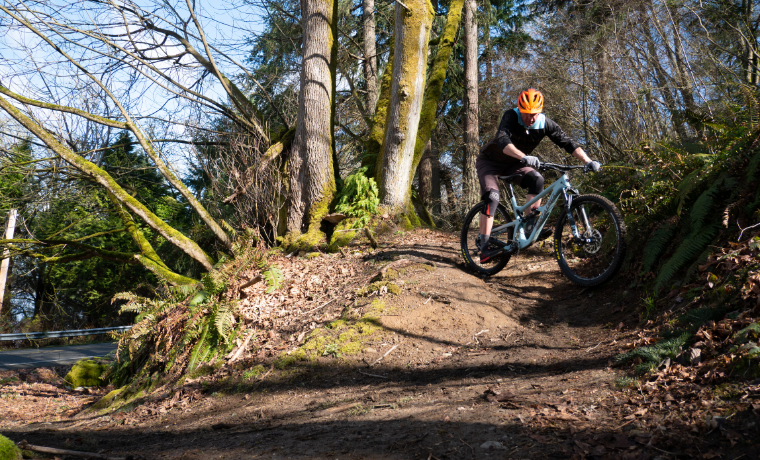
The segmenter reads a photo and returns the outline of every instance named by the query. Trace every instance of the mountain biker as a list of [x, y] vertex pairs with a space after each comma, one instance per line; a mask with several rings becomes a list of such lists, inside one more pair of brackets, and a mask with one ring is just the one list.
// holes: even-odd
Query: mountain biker
[[[591, 160], [577, 143], [565, 134], [559, 126], [542, 113], [544, 99], [541, 92], [531, 88], [520, 93], [517, 101], [518, 107], [506, 111], [502, 118], [495, 138], [482, 148], [476, 161], [476, 169], [479, 180], [482, 200], [486, 201], [486, 205], [480, 217], [480, 262], [484, 263], [499, 255], [502, 249], [494, 245], [488, 246], [495, 213], [499, 202], [498, 176], [520, 174], [514, 183], [528, 190], [527, 201], [532, 199], [544, 189], [544, 178], [537, 170], [541, 162], [537, 157], [529, 155], [547, 135], [555, 144], [585, 163], [588, 170], [599, 171], [601, 164]], [[541, 205], [540, 199], [526, 213], [526, 234], [530, 235], [535, 224], [537, 207]], [[549, 237], [553, 233], [550, 229], [544, 228], [537, 239], [542, 240]]]

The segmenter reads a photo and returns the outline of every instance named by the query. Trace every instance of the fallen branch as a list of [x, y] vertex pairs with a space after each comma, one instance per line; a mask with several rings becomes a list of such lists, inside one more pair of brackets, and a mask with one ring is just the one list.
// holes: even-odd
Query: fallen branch
[[331, 299], [319, 306], [314, 308], [314, 309], [308, 311], [304, 314], [309, 314], [317, 310], [322, 308], [335, 300], [338, 297], [334, 297], [336, 298]]
[[242, 290], [247, 288], [263, 280], [263, 279], [262, 275], [257, 275], [257, 276], [248, 282], [241, 286], [240, 286], [239, 290]]
[[384, 379], [388, 379], [388, 377], [375, 374], [366, 373], [361, 371], [358, 371], [360, 374], [372, 377], [380, 378]]
[[97, 453], [76, 451], [33, 445], [29, 444], [24, 440], [19, 443], [18, 447], [23, 450], [27, 450], [44, 453], [66, 455], [84, 458], [89, 458], [107, 460], [126, 460], [126, 457], [113, 457]]
[[230, 363], [232, 363], [239, 359], [243, 352], [247, 347], [251, 339], [255, 333], [255, 331], [250, 331], [241, 346], [234, 352], [229, 360]]
[[364, 230], [365, 235], [368, 239], [370, 242], [370, 244], [373, 249], [377, 249], [379, 245], [372, 232], [370, 229], [365, 227]]
[[391, 348], [382, 356], [370, 365], [370, 367], [378, 363], [384, 358], [390, 354], [391, 352], [397, 348], [399, 344], [396, 344]]
[[596, 346], [588, 348], [586, 351], [587, 352], [589, 352], [595, 349], [600, 346], [603, 341], [600, 341]]
[[[757, 223], [757, 224], [747, 227], [743, 229], [742, 230], [740, 226], [741, 231], [737, 241], [738, 242], [740, 241], [743, 235], [744, 231], [760, 226], [760, 223]], [[738, 223], [737, 221], [737, 225], [738, 227]]]

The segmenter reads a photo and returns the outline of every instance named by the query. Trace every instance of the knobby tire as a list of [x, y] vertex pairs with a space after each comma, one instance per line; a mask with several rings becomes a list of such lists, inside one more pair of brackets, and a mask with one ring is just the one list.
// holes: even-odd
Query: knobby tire
[[[511, 256], [502, 253], [490, 261], [483, 264], [480, 263], [480, 248], [476, 245], [476, 240], [479, 235], [480, 230], [479, 225], [479, 219], [482, 209], [486, 206], [485, 202], [481, 202], [473, 207], [468, 213], [464, 221], [460, 237], [461, 249], [466, 266], [471, 270], [482, 276], [491, 276], [501, 271], [507, 264]], [[494, 223], [493, 228], [500, 226], [513, 220], [502, 204], [499, 205], [494, 216]], [[510, 227], [505, 233], [496, 237], [508, 244], [512, 241], [513, 227]]]
[[[626, 246], [625, 239], [626, 230], [625, 223], [620, 213], [613, 203], [600, 195], [583, 195], [573, 198], [571, 212], [580, 233], [593, 236], [596, 242], [589, 244], [579, 244], [574, 241], [566, 212], [563, 210], [557, 222], [554, 238], [555, 257], [563, 274], [575, 284], [585, 287], [597, 286], [609, 280], [619, 269], [624, 259]], [[589, 224], [588, 228], [580, 213], [581, 209], [585, 210]]]

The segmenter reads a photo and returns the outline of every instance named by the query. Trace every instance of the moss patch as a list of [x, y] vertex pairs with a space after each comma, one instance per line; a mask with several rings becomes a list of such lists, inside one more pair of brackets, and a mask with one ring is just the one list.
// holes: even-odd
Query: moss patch
[[22, 455], [21, 450], [9, 439], [1, 435], [0, 436], [0, 460], [22, 460]]
[[92, 359], [84, 359], [79, 361], [74, 365], [69, 373], [65, 377], [65, 381], [74, 387], [88, 387], [99, 386], [103, 384], [102, 377], [108, 366]]
[[386, 281], [391, 281], [396, 280], [402, 276], [415, 271], [421, 270], [432, 271], [436, 270], [434, 266], [422, 263], [415, 263], [402, 268], [396, 269], [389, 269], [373, 278], [373, 282]]
[[356, 295], [363, 296], [369, 295], [372, 293], [380, 290], [380, 288], [384, 286], [387, 288], [387, 292], [394, 295], [401, 295], [402, 290], [399, 286], [389, 281], [376, 281], [365, 287], [358, 290]]
[[112, 391], [96, 402], [91, 408], [91, 410], [97, 411], [105, 409], [109, 407], [119, 395], [123, 391], [123, 387]]
[[377, 323], [378, 314], [386, 308], [382, 302], [377, 304], [373, 303], [374, 307], [365, 315], [359, 319], [353, 320], [346, 318], [342, 318], [332, 322], [324, 329], [318, 329], [313, 332], [302, 346], [288, 355], [284, 353], [274, 365], [282, 370], [300, 361], [309, 361], [326, 356], [341, 357], [359, 354], [365, 346], [365, 344], [383, 330]]

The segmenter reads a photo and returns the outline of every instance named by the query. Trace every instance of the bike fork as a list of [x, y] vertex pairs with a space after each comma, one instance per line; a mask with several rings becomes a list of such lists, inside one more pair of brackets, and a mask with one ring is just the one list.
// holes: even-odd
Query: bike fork
[[579, 244], [588, 244], [593, 242], [593, 238], [590, 238], [591, 234], [589, 222], [583, 206], [579, 208], [580, 212], [580, 216], [582, 219], [589, 237], [583, 237], [580, 233], [571, 212], [572, 199], [572, 195], [569, 196], [565, 195], [566, 200], [566, 211], [567, 219], [570, 225], [574, 241]]

